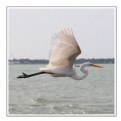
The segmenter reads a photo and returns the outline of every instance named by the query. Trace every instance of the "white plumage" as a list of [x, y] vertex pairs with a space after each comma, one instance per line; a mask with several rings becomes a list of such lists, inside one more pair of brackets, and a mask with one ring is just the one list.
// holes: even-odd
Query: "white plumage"
[[68, 30], [68, 31], [66, 30], [64, 30], [59, 33], [57, 34], [59, 35], [55, 35], [57, 40], [56, 44], [52, 50], [51, 51], [49, 63], [47, 67], [50, 68], [59, 68], [72, 67], [73, 65], [73, 63], [76, 58], [81, 52], [81, 51], [72, 31]]
[[92, 66], [102, 68], [102, 66], [96, 65], [89, 62], [87, 62], [81, 65], [81, 69], [80, 69], [82, 72], [82, 76], [81, 74], [77, 74], [73, 67], [73, 64], [76, 58], [81, 52], [81, 50], [75, 38], [73, 31], [70, 29], [65, 29], [56, 34], [55, 35], [54, 39], [56, 39], [56, 40], [55, 44], [51, 50], [50, 54], [49, 63], [46, 68], [40, 69], [41, 71], [37, 73], [31, 74], [30, 75], [23, 73], [24, 74], [18, 77], [19, 78], [26, 78], [40, 74], [42, 74], [46, 73], [50, 74], [55, 77], [70, 77], [74, 79], [79, 80], [83, 79], [88, 75], [88, 71], [86, 70], [85, 69], [86, 66]]

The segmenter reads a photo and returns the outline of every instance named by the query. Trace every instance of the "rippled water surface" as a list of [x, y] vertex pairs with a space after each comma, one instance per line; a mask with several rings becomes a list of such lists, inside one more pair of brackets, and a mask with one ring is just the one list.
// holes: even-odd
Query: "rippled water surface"
[[[8, 113], [17, 115], [19, 114], [23, 115], [30, 114], [34, 115], [35, 114], [43, 115], [46, 114], [52, 115], [50, 114], [80, 114], [78, 115], [91, 114], [95, 115], [100, 114], [114, 114], [114, 82], [115, 84], [114, 77], [114, 64], [110, 64], [106, 65], [105, 63], [104, 68], [100, 69], [94, 68], [88, 68], [89, 72], [90, 72], [88, 76], [88, 77], [83, 80], [78, 81], [72, 79], [68, 77], [61, 77], [57, 78], [51, 77], [52, 76], [46, 74], [40, 75], [25, 79], [17, 79], [16, 77], [22, 73], [22, 72], [31, 73], [38, 72], [38, 68], [40, 67], [44, 67], [46, 65], [10, 65], [9, 68], [8, 90]], [[78, 72], [79, 72], [79, 68], [76, 68]]]

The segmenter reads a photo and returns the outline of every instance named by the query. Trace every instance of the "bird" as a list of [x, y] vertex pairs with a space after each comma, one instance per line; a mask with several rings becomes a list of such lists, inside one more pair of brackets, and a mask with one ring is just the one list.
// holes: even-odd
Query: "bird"
[[78, 74], [74, 67], [74, 62], [77, 57], [77, 56], [81, 54], [81, 50], [78, 43], [77, 42], [74, 33], [72, 29], [67, 28], [62, 30], [58, 33], [54, 35], [55, 40], [55, 44], [51, 50], [50, 52], [50, 56], [48, 65], [44, 68], [41, 68], [39, 72], [31, 74], [28, 74], [24, 73], [16, 78], [27, 78], [38, 75], [43, 74], [49, 74], [54, 77], [69, 77], [76, 80], [81, 80], [87, 77], [88, 73], [88, 69], [87, 71], [86, 67], [92, 67], [103, 68], [102, 66], [88, 62], [81, 64], [76, 66], [81, 68], [80, 69], [81, 73]]

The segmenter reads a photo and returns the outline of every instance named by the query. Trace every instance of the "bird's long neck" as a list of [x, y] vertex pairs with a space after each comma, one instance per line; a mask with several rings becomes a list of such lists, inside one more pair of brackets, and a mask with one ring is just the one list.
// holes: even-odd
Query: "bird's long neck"
[[86, 76], [87, 78], [88, 72], [85, 68], [86, 66], [86, 64], [81, 65], [81, 68], [80, 69], [82, 73], [81, 75], [76, 73], [75, 72], [75, 76], [74, 74], [72, 78], [77, 80], [81, 80], [85, 78]]

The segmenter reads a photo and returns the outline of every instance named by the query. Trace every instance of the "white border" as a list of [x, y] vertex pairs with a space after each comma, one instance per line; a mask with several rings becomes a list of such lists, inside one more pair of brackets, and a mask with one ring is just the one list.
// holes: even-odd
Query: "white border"
[[[2, 56], [0, 56], [0, 68], [1, 66], [0, 73], [0, 93], [1, 97], [0, 102], [0, 119], [4, 121], [19, 121], [23, 120], [36, 121], [44, 120], [47, 121], [58, 121], [56, 120], [63, 121], [61, 120], [68, 121], [66, 120], [72, 121], [76, 120], [77, 121], [81, 121], [79, 120], [86, 121], [90, 120], [93, 121], [100, 121], [104, 120], [111, 121], [121, 121], [121, 98], [120, 94], [121, 90], [121, 80], [120, 76], [121, 68], [121, 58], [120, 54], [121, 50], [121, 33], [120, 35], [121, 29], [121, 1], [119, 0], [50, 0], [52, 1], [48, 0], [1, 0], [0, 3], [0, 12], [1, 10], [0, 17], [0, 33], [3, 33], [1, 34], [0, 35], [0, 54], [1, 52]], [[78, 117], [70, 117], [72, 118], [66, 117], [67, 118], [63, 117], [56, 118], [50, 117], [40, 117], [42, 118], [34, 117], [20, 117], [22, 118], [16, 117], [17, 118], [12, 117], [8, 118], [6, 115], [6, 6], [49, 6], [47, 5], [52, 6], [58, 6], [56, 5], [63, 6], [71, 6], [69, 5], [78, 6], [117, 6], [117, 46], [116, 51], [117, 49], [117, 96], [118, 94], [117, 102], [117, 117], [101, 117], [103, 118], [97, 117], [86, 117], [82, 118]]]
[[[17, 6], [15, 7], [9, 6], [5, 9], [8, 9], [5, 11], [7, 11], [6, 15], [7, 17], [7, 38], [6, 36], [7, 40], [7, 49], [9, 46], [9, 39], [8, 35], [9, 36], [8, 32], [9, 34], [8, 28], [9, 30], [8, 26], [9, 28], [8, 21], [9, 21], [8, 14], [7, 14], [10, 9], [114, 9], [114, 14], [115, 12], [114, 19], [114, 32], [116, 32], [116, 8], [117, 10], [116, 6], [105, 6], [107, 7], [101, 6], [96, 7], [92, 6], [75, 6], [77, 7], [73, 6], [65, 6], [67, 7], [60, 6], [56, 7], [50, 6], [35, 6], [37, 7], [33, 6], [28, 7], [24, 6], [25, 7], [21, 6]], [[28, 116], [32, 117], [41, 116], [45, 117], [47, 116], [60, 117], [58, 116], [67, 117], [100, 117], [98, 116], [103, 117], [117, 116], [116, 115], [116, 78], [115, 74], [116, 76], [116, 71], [115, 71], [114, 76], [115, 77], [114, 84], [114, 114], [9, 114], [8, 110], [9, 106], [9, 101], [7, 100], [7, 116], [25, 117], [29, 117]], [[114, 33], [114, 47], [116, 51], [116, 49], [116, 33]], [[7, 85], [7, 99], [9, 98], [9, 89]], [[115, 53], [114, 57], [115, 59], [116, 61], [116, 52]], [[7, 80], [7, 84], [8, 86], [9, 84], [9, 80]], [[116, 70], [116, 62], [115, 63], [115, 70]], [[8, 51], [7, 53], [9, 53]]]
[[[115, 6], [14, 6], [15, 7], [11, 6], [8, 6], [9, 9], [39, 9], [37, 8], [41, 9], [90, 9], [92, 7], [92, 9], [100, 9], [98, 8], [103, 9], [112, 9], [114, 7], [115, 10]], [[81, 7], [82, 8], [80, 8], [80, 7]]]

